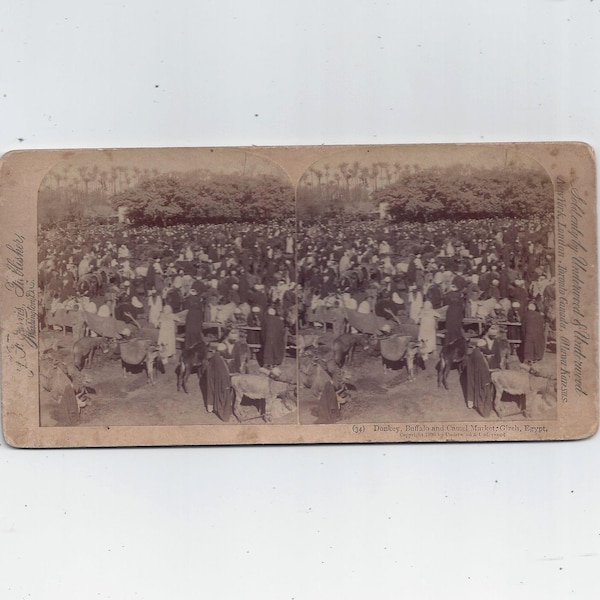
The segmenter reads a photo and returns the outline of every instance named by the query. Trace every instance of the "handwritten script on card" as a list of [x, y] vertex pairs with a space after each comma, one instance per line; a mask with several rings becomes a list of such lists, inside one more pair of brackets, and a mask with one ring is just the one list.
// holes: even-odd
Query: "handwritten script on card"
[[[588, 395], [584, 388], [583, 367], [584, 361], [588, 359], [586, 347], [590, 344], [590, 333], [585, 322], [585, 312], [582, 300], [582, 293], [585, 288], [589, 265], [587, 260], [588, 250], [583, 241], [582, 220], [586, 220], [586, 201], [575, 187], [568, 187], [565, 180], [559, 177], [556, 181], [557, 197], [557, 253], [559, 261], [563, 263], [558, 265], [558, 281], [559, 303], [558, 312], [561, 347], [560, 356], [560, 393], [562, 402], [567, 402], [567, 381], [573, 376], [576, 391], [581, 395]], [[565, 262], [567, 253], [570, 259], [570, 270]], [[570, 196], [567, 202], [566, 193]], [[572, 357], [572, 364], [568, 358]]]
[[13, 238], [6, 246], [8, 252], [6, 262], [7, 273], [5, 287], [16, 296], [19, 302], [15, 308], [16, 318], [16, 326], [11, 332], [7, 332], [5, 344], [5, 350], [10, 361], [15, 365], [17, 372], [22, 373], [29, 377], [33, 377], [34, 373], [28, 359], [28, 350], [37, 350], [37, 319], [38, 315], [35, 280], [25, 278], [25, 253], [24, 248], [25, 236], [16, 233]]

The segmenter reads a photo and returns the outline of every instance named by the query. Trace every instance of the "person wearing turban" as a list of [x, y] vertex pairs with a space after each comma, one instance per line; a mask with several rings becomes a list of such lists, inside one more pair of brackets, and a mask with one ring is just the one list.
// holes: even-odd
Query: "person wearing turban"
[[275, 308], [269, 308], [262, 326], [263, 357], [263, 365], [268, 368], [282, 364], [285, 351], [285, 329], [283, 321], [276, 313]]
[[523, 362], [532, 363], [542, 360], [544, 356], [545, 350], [544, 319], [542, 315], [537, 311], [535, 303], [529, 303], [523, 322], [523, 337], [524, 341], [523, 348]]

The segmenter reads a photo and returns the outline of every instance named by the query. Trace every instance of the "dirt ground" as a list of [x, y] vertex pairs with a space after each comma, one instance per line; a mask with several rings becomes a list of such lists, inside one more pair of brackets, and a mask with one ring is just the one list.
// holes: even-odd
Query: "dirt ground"
[[[387, 422], [394, 423], [411, 422], [480, 421], [485, 422], [502, 420], [493, 412], [489, 418], [482, 417], [476, 410], [467, 408], [458, 372], [455, 368], [449, 373], [448, 384], [449, 390], [437, 387], [437, 365], [440, 345], [425, 363], [425, 369], [416, 367], [415, 381], [408, 381], [406, 367], [396, 371], [390, 370], [384, 375], [381, 358], [369, 356], [363, 349], [357, 349], [352, 365], [344, 367], [345, 380], [349, 382], [350, 398], [341, 408], [339, 423], [372, 423]], [[308, 388], [299, 388], [300, 424], [316, 424], [318, 419], [318, 399]], [[502, 405], [505, 419], [524, 420], [517, 403], [521, 398], [504, 393]], [[304, 329], [302, 334], [320, 334], [320, 344], [317, 355], [327, 358], [333, 337], [331, 330], [326, 333], [318, 329]], [[556, 367], [556, 355], [547, 351], [541, 364]], [[509, 368], [517, 370], [519, 363], [517, 356], [510, 356]], [[556, 406], [554, 405], [543, 418], [556, 419]]]
[[[187, 384], [189, 393], [178, 392], [176, 371], [178, 355], [165, 364], [165, 373], [155, 372], [155, 386], [148, 385], [145, 370], [141, 367], [123, 377], [120, 361], [96, 351], [92, 369], [84, 369], [85, 375], [89, 378], [91, 391], [89, 405], [81, 409], [78, 426], [157, 425], [219, 425], [226, 424], [215, 414], [207, 411], [196, 373], [191, 375]], [[53, 340], [58, 341], [58, 350], [54, 355], [66, 364], [73, 364], [72, 349], [72, 335], [58, 332], [45, 332], [40, 335], [48, 345]], [[241, 408], [241, 417], [245, 425], [265, 425], [258, 402], [244, 398]], [[58, 425], [56, 410], [41, 391], [40, 421], [42, 426]], [[281, 368], [283, 380], [296, 382], [295, 359], [287, 356]], [[295, 424], [297, 420], [297, 410], [272, 420], [272, 424]], [[259, 365], [253, 358], [249, 364], [249, 373], [258, 373]], [[237, 419], [233, 416], [228, 424], [237, 424]]]
[[[415, 381], [408, 381], [406, 369], [384, 371], [380, 358], [371, 356], [358, 347], [352, 364], [343, 369], [349, 390], [349, 400], [341, 409], [339, 423], [373, 423], [491, 421], [501, 421], [494, 411], [486, 420], [475, 410], [467, 408], [458, 371], [452, 370], [448, 379], [449, 390], [437, 387], [438, 349], [423, 366], [417, 367]], [[188, 384], [189, 394], [176, 391], [177, 356], [165, 366], [165, 373], [155, 373], [155, 385], [148, 386], [144, 369], [140, 368], [123, 377], [120, 361], [97, 352], [91, 369], [83, 370], [91, 382], [90, 404], [81, 409], [78, 426], [145, 425], [219, 425], [224, 424], [216, 414], [207, 411], [197, 377], [191, 374]], [[299, 411], [293, 411], [273, 420], [273, 424], [296, 424], [298, 417], [300, 424], [315, 424], [318, 420], [318, 399], [308, 388], [298, 387]], [[55, 356], [67, 364], [72, 364], [72, 335], [55, 331], [41, 334], [48, 345], [53, 340], [58, 341], [58, 349]], [[245, 425], [265, 425], [258, 402], [245, 398], [242, 404], [241, 415]], [[308, 349], [306, 355], [315, 354], [322, 358], [328, 357], [333, 339], [333, 332], [307, 328], [303, 333], [320, 335], [318, 350]], [[40, 423], [44, 426], [58, 425], [56, 410], [41, 391]], [[505, 394], [503, 398], [504, 419], [526, 420], [519, 411], [518, 398]], [[286, 356], [282, 369], [282, 379], [296, 382], [296, 359], [292, 356]], [[547, 351], [541, 365], [556, 367], [556, 354]], [[544, 419], [556, 419], [556, 408], [555, 404], [544, 415]], [[258, 373], [259, 364], [253, 358], [249, 365], [250, 373]], [[518, 368], [519, 361], [516, 356], [511, 356], [509, 368]], [[229, 424], [238, 423], [233, 416]]]

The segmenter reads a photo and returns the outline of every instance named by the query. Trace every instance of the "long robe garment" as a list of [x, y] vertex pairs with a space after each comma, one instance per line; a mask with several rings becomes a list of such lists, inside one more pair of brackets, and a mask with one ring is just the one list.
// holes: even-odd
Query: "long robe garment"
[[425, 307], [421, 310], [418, 334], [418, 339], [424, 341], [425, 345], [423, 351], [429, 354], [435, 351], [437, 339], [436, 330], [436, 320], [435, 322], [436, 312], [433, 308]]
[[409, 305], [409, 317], [414, 323], [418, 323], [420, 313], [423, 306], [423, 297], [421, 291], [418, 291], [409, 293], [408, 299]]
[[542, 315], [536, 311], [531, 310], [527, 310], [523, 323], [524, 337], [523, 361], [539, 361], [544, 357], [545, 347], [544, 324], [544, 320]]
[[318, 411], [318, 417], [317, 424], [331, 424], [336, 422], [339, 418], [339, 407], [338, 407], [336, 394], [334, 386], [331, 381], [327, 381], [319, 398]]
[[491, 375], [486, 359], [479, 349], [475, 348], [470, 355], [467, 356], [466, 365], [466, 393], [467, 405], [472, 405], [482, 416], [487, 417], [491, 414], [492, 406], [492, 396]]
[[[512, 325], [514, 326], [509, 325], [507, 328], [507, 339], [510, 341], [522, 341], [521, 332], [521, 326]], [[507, 321], [513, 323], [520, 323], [520, 315], [519, 311], [512, 306], [507, 315]]]
[[172, 357], [176, 352], [176, 325], [174, 316], [170, 310], [166, 310], [160, 315], [158, 324], [159, 328], [158, 343], [161, 347], [161, 357], [164, 359]]
[[498, 338], [494, 338], [490, 346], [487, 338], [482, 338], [486, 341], [486, 345], [481, 350], [482, 354], [484, 355], [488, 363], [490, 369], [499, 369], [501, 365], [501, 349], [500, 342]]
[[283, 320], [275, 315], [267, 315], [264, 322], [262, 330], [263, 344], [263, 365], [280, 365], [283, 361], [285, 350], [285, 332]]
[[218, 352], [210, 360], [208, 366], [206, 376], [207, 403], [208, 407], [212, 406], [213, 410], [222, 421], [227, 422], [231, 419], [233, 398], [230, 375], [224, 359]]
[[195, 300], [191, 302], [186, 318], [185, 327], [185, 335], [184, 344], [186, 349], [191, 347], [204, 339], [203, 334], [204, 311], [204, 307], [202, 303], [199, 299]]
[[153, 326], [158, 327], [159, 319], [163, 306], [162, 298], [157, 295], [150, 297], [148, 301], [149, 307], [149, 315], [148, 320]]
[[449, 292], [446, 297], [448, 307], [446, 315], [446, 332], [444, 344], [446, 346], [456, 339], [462, 337], [463, 333], [462, 324], [464, 311], [463, 302], [459, 292]]

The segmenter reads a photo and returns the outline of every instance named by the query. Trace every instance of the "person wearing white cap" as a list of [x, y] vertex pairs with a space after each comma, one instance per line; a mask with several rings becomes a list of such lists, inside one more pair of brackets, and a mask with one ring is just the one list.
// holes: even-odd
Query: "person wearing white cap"
[[490, 298], [494, 298], [497, 301], [499, 301], [501, 296], [500, 294], [499, 285], [499, 280], [497, 279], [492, 279], [491, 281], [491, 285], [488, 289], [488, 294]]
[[527, 291], [525, 288], [523, 280], [515, 280], [515, 287], [513, 287], [512, 299], [518, 301], [520, 304], [520, 315], [521, 321], [524, 321], [526, 310], [527, 312], [528, 296]]
[[[261, 310], [259, 306], [253, 306], [250, 312], [247, 317], [247, 326], [254, 328], [261, 328], [262, 324], [262, 319]], [[254, 329], [247, 330], [247, 343], [250, 345], [261, 345], [261, 332]]]
[[499, 329], [497, 325], [491, 325], [482, 339], [486, 343], [481, 349], [487, 360], [490, 369], [499, 369], [501, 366], [501, 346], [499, 338], [498, 340]]

